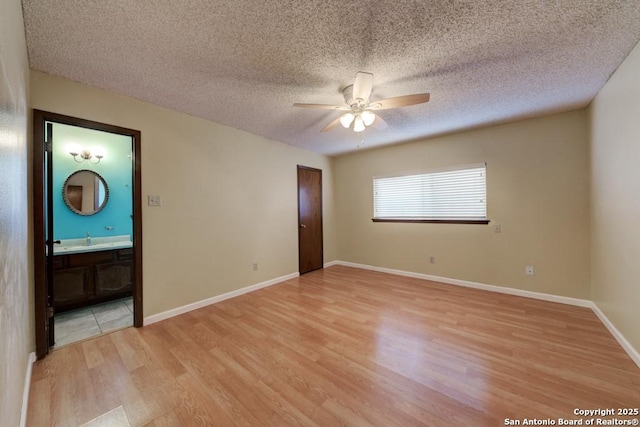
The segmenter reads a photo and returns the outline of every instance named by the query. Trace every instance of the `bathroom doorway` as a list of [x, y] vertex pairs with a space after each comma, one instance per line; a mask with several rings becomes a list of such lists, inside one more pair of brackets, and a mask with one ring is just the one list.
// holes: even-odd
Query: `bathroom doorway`
[[140, 139], [139, 131], [38, 110], [34, 110], [33, 159], [35, 304], [36, 330], [36, 354], [38, 358], [44, 357], [52, 347], [57, 347], [129, 326], [142, 326], [142, 257]]

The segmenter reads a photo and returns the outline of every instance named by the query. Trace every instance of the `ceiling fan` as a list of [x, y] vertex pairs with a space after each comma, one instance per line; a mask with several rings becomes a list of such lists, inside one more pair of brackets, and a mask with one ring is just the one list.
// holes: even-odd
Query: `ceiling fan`
[[350, 128], [352, 124], [355, 132], [363, 132], [367, 126], [371, 126], [379, 130], [385, 129], [388, 125], [381, 117], [375, 114], [375, 111], [395, 108], [409, 106], [428, 102], [430, 98], [430, 93], [423, 93], [401, 96], [374, 101], [369, 100], [372, 91], [373, 83], [373, 74], [365, 72], [358, 72], [356, 76], [354, 84], [346, 87], [342, 91], [346, 105], [341, 106], [322, 104], [315, 104], [295, 103], [294, 107], [326, 109], [342, 111], [347, 111], [347, 112], [327, 125], [321, 132], [328, 132], [339, 124], [346, 128]]

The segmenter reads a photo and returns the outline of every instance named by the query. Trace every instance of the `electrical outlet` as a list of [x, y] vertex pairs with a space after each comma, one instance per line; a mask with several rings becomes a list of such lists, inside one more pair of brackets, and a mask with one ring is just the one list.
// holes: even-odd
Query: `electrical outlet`
[[532, 266], [525, 266], [525, 274], [528, 276], [533, 276], [534, 274], [534, 267]]
[[258, 264], [259, 263], [255, 262], [253, 264], [253, 271], [258, 271]]
[[162, 206], [162, 201], [161, 196], [157, 195], [148, 195], [148, 206], [156, 206], [158, 207]]
[[435, 264], [435, 258], [434, 256], [430, 256], [429, 259], [430, 264]]
[[500, 233], [501, 231], [501, 225], [499, 224], [495, 224], [493, 227], [493, 231], [496, 233]]

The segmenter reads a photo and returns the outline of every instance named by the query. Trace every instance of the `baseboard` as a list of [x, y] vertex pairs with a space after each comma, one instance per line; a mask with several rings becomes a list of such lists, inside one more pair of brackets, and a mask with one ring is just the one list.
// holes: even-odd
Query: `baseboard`
[[323, 268], [328, 268], [335, 265], [339, 265], [340, 263], [340, 261], [335, 260], [333, 261], [329, 261], [331, 262], [324, 263]]
[[522, 290], [479, 283], [406, 271], [373, 266], [342, 261], [336, 261], [331, 265], [339, 265], [357, 268], [432, 281], [501, 293], [554, 302], [583, 307], [591, 308], [592, 310], [631, 358], [640, 368], [640, 355], [637, 350], [633, 347], [593, 301], [536, 292]]
[[638, 367], [640, 367], [640, 353], [631, 345], [617, 328], [613, 324], [601, 310], [595, 302], [591, 302], [591, 307], [596, 315], [631, 358], [635, 362]]
[[23, 394], [21, 413], [20, 422], [20, 427], [26, 427], [28, 405], [32, 373], [33, 369], [33, 365], [36, 360], [36, 356], [35, 352], [31, 352], [28, 356], [27, 369], [25, 379]]
[[386, 273], [432, 281], [483, 290], [542, 300], [583, 307], [592, 307], [592, 302], [588, 300], [574, 298], [555, 295], [492, 285], [456, 279], [400, 270], [379, 267], [342, 261], [337, 261], [335, 265], [341, 265], [351, 267], [364, 269]]
[[213, 304], [251, 292], [298, 277], [299, 277], [299, 273], [296, 272], [256, 284], [252, 285], [233, 291], [189, 304], [146, 317], [143, 320], [143, 325], [146, 326], [173, 317]]

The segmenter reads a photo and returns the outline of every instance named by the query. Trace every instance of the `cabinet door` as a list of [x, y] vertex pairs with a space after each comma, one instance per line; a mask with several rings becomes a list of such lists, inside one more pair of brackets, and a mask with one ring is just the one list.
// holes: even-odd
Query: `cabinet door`
[[89, 267], [80, 267], [54, 271], [54, 306], [57, 311], [71, 305], [79, 304], [87, 302], [89, 281]]
[[133, 273], [132, 262], [128, 261], [129, 262], [119, 262], [115, 263], [98, 265], [96, 266], [95, 287], [95, 293], [96, 297], [106, 296], [112, 294], [133, 291]]

